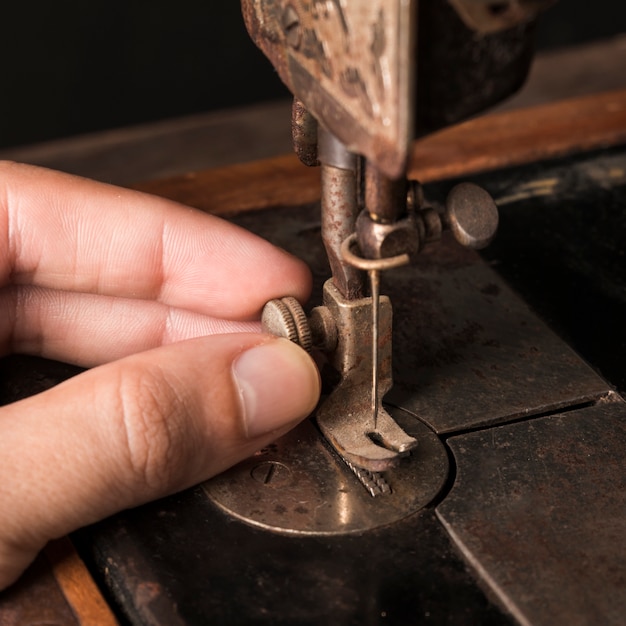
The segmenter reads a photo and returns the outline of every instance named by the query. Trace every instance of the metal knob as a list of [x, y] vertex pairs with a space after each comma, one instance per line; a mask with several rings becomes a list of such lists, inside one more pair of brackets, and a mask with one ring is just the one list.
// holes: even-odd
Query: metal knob
[[481, 249], [487, 246], [493, 239], [497, 231], [499, 219], [497, 206], [488, 192], [473, 183], [462, 183], [457, 185], [449, 192], [446, 202], [445, 220], [447, 225], [453, 233], [458, 242], [467, 247], [475, 249]]
[[305, 313], [302, 307], [295, 297], [285, 297], [280, 299], [274, 299], [267, 302], [263, 310], [261, 319], [262, 325], [264, 331], [280, 337], [284, 337], [297, 344], [307, 351], [310, 351], [312, 347], [312, 339], [310, 327]]
[[261, 320], [264, 331], [287, 339], [299, 345], [309, 353], [313, 347], [329, 353], [336, 349], [338, 340], [337, 327], [329, 308], [325, 306], [320, 306], [313, 308], [308, 319], [298, 300], [292, 297], [283, 297], [285, 298], [271, 300], [264, 307]]

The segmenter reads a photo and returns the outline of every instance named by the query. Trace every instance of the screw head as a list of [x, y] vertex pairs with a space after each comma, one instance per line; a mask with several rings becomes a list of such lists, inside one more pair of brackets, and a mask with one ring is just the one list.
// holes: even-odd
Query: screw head
[[461, 183], [453, 188], [448, 195], [446, 203], [446, 220], [455, 237], [462, 245], [475, 249], [481, 249], [487, 246], [495, 236], [498, 226], [499, 218], [497, 206], [488, 192], [473, 183]]
[[251, 477], [260, 484], [268, 486], [277, 487], [286, 485], [291, 480], [291, 471], [285, 464], [275, 461], [265, 461], [253, 467], [250, 473]]

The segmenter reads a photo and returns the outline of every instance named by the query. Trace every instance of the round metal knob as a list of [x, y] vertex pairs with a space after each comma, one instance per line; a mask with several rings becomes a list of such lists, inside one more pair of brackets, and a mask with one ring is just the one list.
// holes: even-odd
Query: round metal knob
[[293, 297], [283, 297], [285, 298], [270, 300], [264, 307], [261, 320], [264, 331], [273, 334], [277, 336], [284, 337], [297, 344], [307, 351], [310, 351], [312, 347], [312, 340], [310, 327], [305, 313], [299, 302]]
[[497, 231], [499, 219], [497, 206], [489, 193], [477, 185], [470, 183], [462, 183], [457, 185], [449, 192], [446, 203], [446, 222], [457, 240], [463, 245], [475, 249], [485, 248], [493, 239]]

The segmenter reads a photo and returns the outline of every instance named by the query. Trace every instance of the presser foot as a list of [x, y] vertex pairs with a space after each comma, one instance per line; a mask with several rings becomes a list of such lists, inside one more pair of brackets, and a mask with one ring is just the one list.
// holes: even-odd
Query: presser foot
[[[317, 413], [318, 426], [329, 442], [347, 463], [372, 472], [382, 472], [392, 467], [418, 446], [417, 440], [406, 433], [388, 413], [382, 405], [382, 398], [392, 387], [391, 361], [392, 311], [389, 298], [382, 296], [377, 299], [376, 324], [372, 319], [372, 298], [349, 299], [344, 297], [331, 279], [324, 284], [323, 305], [313, 310], [308, 321], [296, 299], [290, 297], [271, 301], [265, 307], [262, 319], [264, 330], [288, 338], [306, 348], [317, 347], [326, 351], [330, 364], [340, 376], [340, 382], [322, 403]], [[372, 371], [376, 372], [375, 393], [373, 393]], [[372, 350], [372, 336], [376, 337], [377, 351]], [[375, 325], [378, 332], [372, 333]]]
[[375, 425], [367, 398], [362, 387], [350, 385], [351, 380], [344, 380], [321, 406], [316, 417], [319, 428], [328, 441], [349, 466], [353, 465], [371, 472], [383, 472], [397, 465], [402, 458], [410, 454], [418, 445], [418, 441], [404, 431], [382, 406], [379, 407]]
[[[392, 388], [391, 363], [392, 311], [388, 297], [380, 297], [378, 305], [377, 364], [372, 363], [372, 298], [364, 298], [353, 300], [345, 299], [330, 279], [324, 286], [323, 301], [336, 326], [337, 344], [335, 350], [329, 354], [330, 363], [341, 376], [341, 381], [319, 408], [317, 415], [318, 426], [329, 442], [346, 461], [358, 467], [374, 472], [384, 471], [396, 465], [401, 458], [417, 447], [417, 440], [405, 432], [382, 406], [381, 398]], [[376, 386], [376, 407], [372, 408], [372, 369], [377, 369]]]

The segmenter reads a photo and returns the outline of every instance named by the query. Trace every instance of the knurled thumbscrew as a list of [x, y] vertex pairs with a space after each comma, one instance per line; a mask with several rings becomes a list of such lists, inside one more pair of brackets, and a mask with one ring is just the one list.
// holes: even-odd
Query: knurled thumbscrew
[[283, 298], [270, 300], [265, 306], [262, 313], [262, 322], [263, 330], [277, 336], [286, 338], [299, 345], [307, 351], [310, 351], [312, 347], [312, 340], [310, 327], [305, 313], [302, 307], [296, 298], [289, 296]]
[[280, 337], [284, 337], [299, 345], [309, 353], [314, 346], [328, 352], [335, 349], [337, 342], [337, 332], [335, 323], [329, 310], [324, 306], [317, 307], [312, 310], [309, 319], [296, 298], [288, 296], [283, 298], [270, 300], [264, 307], [261, 320], [264, 331]]

